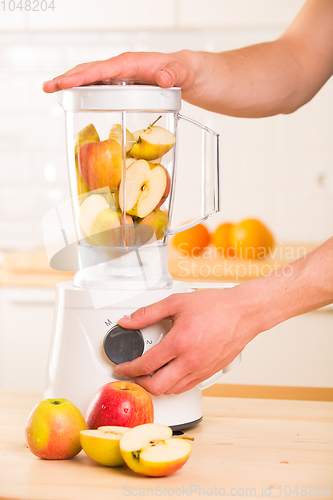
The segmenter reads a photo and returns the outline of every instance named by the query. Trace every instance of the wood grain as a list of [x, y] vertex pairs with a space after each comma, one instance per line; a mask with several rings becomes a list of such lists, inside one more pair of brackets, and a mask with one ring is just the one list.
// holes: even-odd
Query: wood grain
[[[24, 441], [24, 424], [32, 407], [41, 399], [41, 393], [0, 392], [0, 499], [41, 500], [113, 500], [122, 499], [126, 496], [155, 496], [165, 488], [165, 496], [188, 496], [201, 499], [206, 492], [206, 496], [218, 496], [225, 490], [224, 498], [245, 498], [245, 490], [251, 488], [257, 498], [265, 498], [261, 490], [271, 488], [270, 498], [300, 498], [300, 494], [283, 494], [285, 488], [305, 488], [309, 493], [311, 485], [327, 487], [331, 483], [332, 492], [333, 444], [333, 402], [285, 401], [204, 397], [204, 419], [199, 425], [186, 432], [195, 438], [190, 459], [183, 469], [172, 475], [164, 478], [150, 478], [138, 476], [125, 467], [107, 468], [94, 463], [82, 452], [74, 459], [63, 461], [49, 461], [35, 458], [26, 447]], [[329, 498], [327, 494], [319, 498]], [[235, 495], [238, 488], [242, 489]]]

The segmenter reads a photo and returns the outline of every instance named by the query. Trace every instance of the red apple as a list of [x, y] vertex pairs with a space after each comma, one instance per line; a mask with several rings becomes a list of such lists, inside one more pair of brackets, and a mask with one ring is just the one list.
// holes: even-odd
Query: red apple
[[102, 386], [97, 392], [89, 404], [86, 414], [86, 418], [88, 429], [96, 429], [102, 426], [109, 426], [134, 427], [146, 423], [152, 423], [154, 419], [154, 410], [152, 398], [147, 391], [137, 384], [125, 381], [115, 381]]
[[[142, 234], [141, 230], [143, 226], [148, 226], [154, 230], [151, 231], [150, 240], [154, 233], [157, 240], [163, 237], [168, 227], [168, 215], [160, 209], [155, 209], [149, 214], [145, 218], [136, 220], [136, 232], [139, 237], [145, 234], [144, 231]], [[150, 234], [147, 230], [146, 235]]]
[[45, 399], [35, 406], [27, 420], [25, 432], [27, 445], [32, 453], [38, 457], [45, 459], [67, 459], [73, 457], [79, 453], [82, 448], [80, 442], [80, 431], [87, 429], [86, 423], [82, 415], [75, 405], [66, 399]]
[[121, 147], [118, 142], [112, 139], [106, 139], [108, 140], [97, 142], [87, 142], [80, 147], [78, 156], [80, 172], [83, 178], [90, 190], [94, 190], [108, 186], [112, 192], [116, 190], [120, 183], [122, 171], [122, 152]]
[[165, 201], [169, 195], [171, 187], [171, 179], [169, 173], [165, 167], [163, 165], [159, 164], [159, 166], [163, 168], [165, 171], [167, 179], [165, 190], [160, 201], [156, 207], [155, 206], [155, 210], [160, 208], [161, 206]]

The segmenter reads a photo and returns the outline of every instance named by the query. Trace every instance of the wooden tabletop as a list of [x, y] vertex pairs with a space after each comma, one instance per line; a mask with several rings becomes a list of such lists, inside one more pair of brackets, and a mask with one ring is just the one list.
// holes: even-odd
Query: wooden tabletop
[[125, 467], [111, 468], [101, 466], [93, 462], [83, 451], [74, 459], [62, 461], [40, 460], [29, 452], [24, 441], [24, 425], [30, 411], [41, 398], [41, 393], [13, 392], [0, 391], [0, 499], [45, 500], [114, 500], [129, 497], [174, 497], [201, 498], [205, 496], [228, 498], [264, 498], [297, 499], [304, 498], [325, 499], [333, 496], [333, 402], [318, 402], [204, 397], [204, 420], [198, 425], [186, 433], [195, 438], [190, 458], [183, 469], [165, 478], [149, 478], [137, 475]]

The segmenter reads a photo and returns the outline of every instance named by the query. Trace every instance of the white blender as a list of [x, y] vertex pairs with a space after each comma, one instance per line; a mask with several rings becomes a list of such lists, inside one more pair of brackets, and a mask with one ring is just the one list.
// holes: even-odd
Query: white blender
[[[51, 217], [45, 218], [43, 222], [46, 246], [51, 266], [66, 270], [71, 268], [68, 248], [76, 251], [78, 268], [72, 282], [57, 284], [54, 321], [48, 368], [47, 386], [44, 396], [48, 398], [61, 397], [69, 399], [85, 414], [88, 404], [97, 390], [106, 383], [121, 379], [113, 371], [116, 364], [137, 358], [159, 342], [171, 328], [171, 321], [166, 320], [141, 330], [124, 329], [118, 325], [118, 320], [139, 308], [156, 302], [174, 293], [186, 293], [194, 290], [191, 284], [173, 281], [168, 271], [167, 250], [167, 236], [196, 225], [219, 210], [219, 135], [203, 125], [180, 115], [181, 88], [162, 89], [158, 87], [141, 85], [134, 81], [111, 80], [108, 85], [97, 85], [74, 88], [58, 92], [57, 98], [66, 113], [67, 148], [71, 199], [71, 203], [56, 209]], [[200, 170], [200, 200], [194, 200], [199, 212], [195, 220], [181, 226], [173, 227], [173, 209], [176, 197], [176, 176], [177, 130], [180, 119], [200, 128], [199, 154]], [[239, 355], [230, 365], [193, 389], [178, 395], [153, 396], [155, 422], [162, 423], [178, 430], [193, 426], [202, 419], [202, 389], [212, 385], [241, 360]], [[68, 211], [69, 205], [73, 211], [75, 225], [71, 227]]]

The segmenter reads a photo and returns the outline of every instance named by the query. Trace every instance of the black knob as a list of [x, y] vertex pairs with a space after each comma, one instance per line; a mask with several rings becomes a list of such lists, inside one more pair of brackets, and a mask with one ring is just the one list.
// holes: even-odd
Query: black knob
[[128, 361], [131, 361], [142, 355], [144, 348], [144, 341], [143, 336], [140, 330], [126, 329], [116, 324], [107, 334], [104, 340], [104, 349], [107, 356], [113, 363], [118, 364]]

